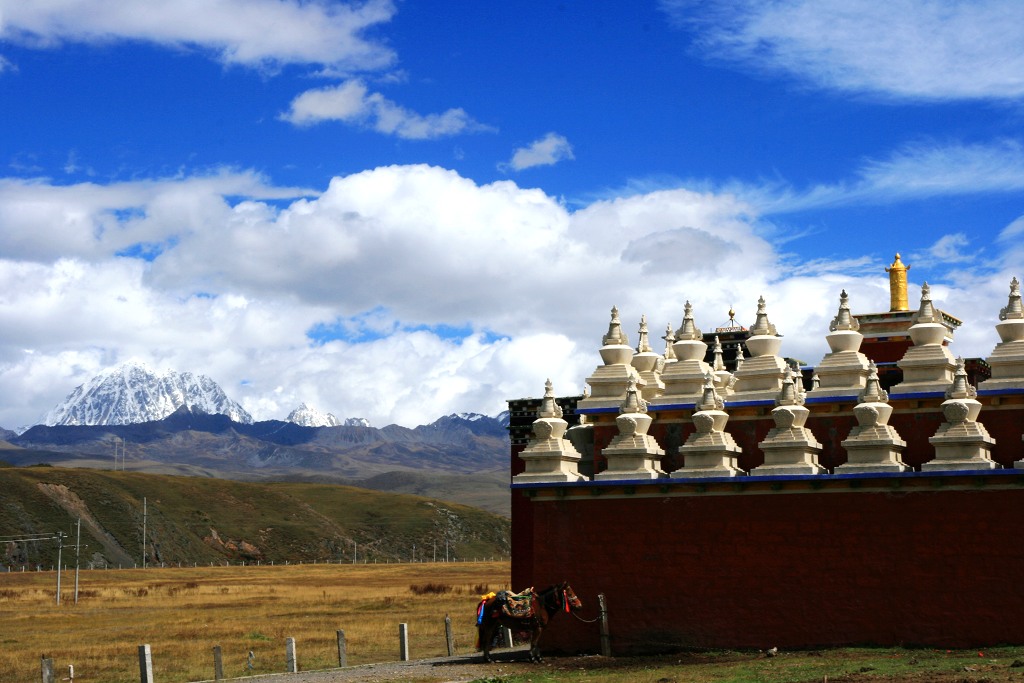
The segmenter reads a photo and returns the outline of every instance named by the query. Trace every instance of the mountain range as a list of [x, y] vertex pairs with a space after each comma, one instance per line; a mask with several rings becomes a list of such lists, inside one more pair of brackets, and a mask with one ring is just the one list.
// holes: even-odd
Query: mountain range
[[139, 363], [127, 363], [76, 388], [37, 425], [19, 434], [0, 429], [0, 460], [19, 466], [42, 463], [74, 467], [88, 467], [257, 481], [297, 481], [345, 484], [384, 491], [414, 494], [469, 504], [500, 514], [510, 514], [507, 413], [497, 418], [476, 414], [449, 415], [415, 429], [392, 425], [377, 429], [361, 418], [341, 419], [303, 404], [283, 420], [256, 421], [209, 377], [171, 371], [158, 373]]

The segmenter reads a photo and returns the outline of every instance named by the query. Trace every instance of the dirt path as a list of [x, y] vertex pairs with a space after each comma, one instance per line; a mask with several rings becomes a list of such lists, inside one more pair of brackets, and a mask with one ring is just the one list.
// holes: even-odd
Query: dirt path
[[432, 659], [372, 664], [336, 669], [290, 674], [274, 674], [232, 679], [227, 680], [267, 683], [380, 683], [388, 681], [409, 681], [447, 683], [460, 683], [510, 674], [543, 671], [567, 667], [567, 662], [577, 658], [550, 658], [540, 665], [529, 663], [525, 647], [491, 653], [497, 661], [491, 664], [484, 663], [479, 653]]

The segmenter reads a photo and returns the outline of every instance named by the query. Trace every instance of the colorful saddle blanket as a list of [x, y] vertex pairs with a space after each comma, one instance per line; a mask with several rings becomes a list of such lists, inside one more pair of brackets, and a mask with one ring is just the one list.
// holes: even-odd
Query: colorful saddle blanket
[[499, 592], [497, 597], [501, 607], [501, 611], [507, 616], [513, 618], [528, 618], [534, 616], [534, 598], [535, 596], [532, 587], [517, 594], [513, 594], [507, 591]]

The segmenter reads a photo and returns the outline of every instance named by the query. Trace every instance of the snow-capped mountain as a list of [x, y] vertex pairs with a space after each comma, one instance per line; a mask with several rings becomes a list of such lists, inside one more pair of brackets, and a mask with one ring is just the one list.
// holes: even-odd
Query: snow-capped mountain
[[183, 405], [196, 412], [226, 415], [237, 423], [252, 424], [252, 418], [239, 404], [229, 399], [219, 385], [208, 377], [187, 372], [179, 374], [171, 369], [158, 374], [143, 363], [129, 362], [97, 376], [75, 389], [43, 418], [42, 424], [53, 426], [60, 425], [125, 425], [160, 420], [170, 415]]
[[302, 426], [311, 427], [356, 426], [363, 427], [371, 427], [369, 421], [364, 418], [349, 418], [343, 421], [331, 413], [321, 411], [302, 402], [298, 408], [294, 410], [287, 416], [286, 421]]
[[328, 427], [339, 426], [343, 423], [333, 414], [328, 412], [324, 412], [309, 406], [303, 402], [298, 408], [294, 410], [286, 417], [285, 421], [307, 427]]

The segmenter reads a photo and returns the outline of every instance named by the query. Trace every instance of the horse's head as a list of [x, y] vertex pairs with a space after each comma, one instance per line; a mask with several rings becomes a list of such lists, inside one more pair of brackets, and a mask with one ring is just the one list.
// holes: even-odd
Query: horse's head
[[562, 583], [562, 589], [566, 605], [571, 609], [580, 609], [583, 605], [567, 581]]

